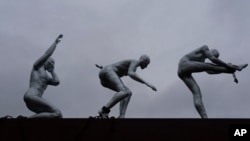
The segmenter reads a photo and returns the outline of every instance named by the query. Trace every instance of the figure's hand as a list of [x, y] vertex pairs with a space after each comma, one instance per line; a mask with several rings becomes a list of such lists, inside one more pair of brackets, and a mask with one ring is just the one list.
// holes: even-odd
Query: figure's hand
[[156, 87], [155, 87], [151, 84], [147, 84], [147, 86], [151, 88], [153, 91], [157, 91]]
[[151, 87], [153, 91], [157, 91], [156, 87], [153, 86]]
[[54, 66], [51, 66], [47, 71], [51, 73], [54, 72]]
[[54, 42], [58, 43], [62, 40], [59, 40], [64, 36], [61, 34], [56, 38], [56, 41]]

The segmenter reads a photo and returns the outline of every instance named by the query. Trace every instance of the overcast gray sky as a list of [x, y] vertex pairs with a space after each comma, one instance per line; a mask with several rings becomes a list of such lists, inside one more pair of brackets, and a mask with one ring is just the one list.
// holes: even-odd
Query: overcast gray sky
[[[127, 77], [121, 78], [127, 86], [132, 90], [133, 94], [127, 110], [126, 118], [200, 118], [192, 103], [192, 94], [177, 76], [177, 67], [179, 59], [187, 53], [205, 44], [220, 51], [222, 60], [236, 64], [249, 63], [250, 59], [249, 53], [250, 21], [250, 0], [145, 0], [38, 0], [0, 0], [0, 76], [0, 116], [11, 115], [15, 117], [19, 115], [29, 116], [34, 114], [27, 109], [22, 97], [28, 88], [30, 72], [34, 61], [40, 57], [52, 43], [61, 32], [64, 36], [53, 55], [56, 62], [55, 70], [60, 77], [61, 83], [58, 87], [49, 86], [45, 92], [44, 97], [59, 108], [65, 118], [84, 118], [97, 115], [98, 110], [113, 96], [114, 92], [101, 86], [98, 76], [98, 69], [93, 65], [97, 63], [103, 65], [110, 64], [125, 59], [138, 59], [141, 54], [148, 54], [151, 58], [151, 63], [146, 70], [137, 70], [139, 75], [157, 87], [158, 91], [154, 92], [149, 88]], [[250, 118], [249, 67], [241, 72], [236, 73], [240, 84], [234, 84], [232, 74], [223, 74], [210, 76], [205, 73], [194, 74], [203, 94], [203, 99], [209, 118]], [[118, 116], [118, 105], [112, 109], [111, 116]]]

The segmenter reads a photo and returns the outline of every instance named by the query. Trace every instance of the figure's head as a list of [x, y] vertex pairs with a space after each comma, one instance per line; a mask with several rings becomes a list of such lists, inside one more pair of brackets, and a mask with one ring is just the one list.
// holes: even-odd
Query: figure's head
[[218, 55], [220, 55], [218, 50], [214, 49], [212, 49], [211, 52], [211, 54], [217, 58], [220, 56]]
[[45, 69], [50, 72], [54, 69], [54, 66], [55, 62], [53, 58], [51, 57], [49, 58], [48, 58], [44, 65]]
[[150, 62], [150, 59], [148, 55], [142, 55], [139, 60], [140, 61], [140, 65], [141, 69], [143, 69], [147, 67]]

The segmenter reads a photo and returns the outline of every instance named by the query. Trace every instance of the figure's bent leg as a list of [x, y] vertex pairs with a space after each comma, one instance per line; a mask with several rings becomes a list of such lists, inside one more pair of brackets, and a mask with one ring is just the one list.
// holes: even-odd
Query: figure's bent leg
[[186, 76], [185, 76], [181, 78], [184, 82], [188, 88], [189, 88], [193, 95], [193, 99], [195, 107], [198, 112], [202, 118], [207, 118], [207, 114], [202, 100], [202, 95], [200, 89], [198, 85], [194, 79], [191, 74]]
[[52, 112], [44, 112], [36, 114], [28, 118], [62, 118], [62, 114], [61, 114], [60, 110], [55, 110]]
[[[126, 91], [121, 90], [123, 91], [120, 91], [115, 94], [114, 95], [108, 103], [104, 106], [103, 107], [100, 111], [99, 109], [99, 115], [103, 118], [108, 118], [109, 109], [110, 109], [119, 102], [121, 101], [121, 103], [124, 99], [126, 101], [124, 105], [125, 105], [122, 109], [123, 116], [125, 116], [125, 112], [130, 98], [131, 97], [131, 93], [125, 90]], [[129, 97], [129, 99], [125, 99], [127, 98]], [[106, 110], [103, 109], [108, 109]]]
[[132, 95], [132, 93], [127, 87], [127, 90], [129, 93], [128, 92], [129, 96], [128, 96], [121, 101], [120, 104], [120, 114], [118, 118], [125, 118], [125, 115], [128, 104]]
[[[99, 113], [100, 117], [104, 118], [108, 118], [108, 114], [111, 108], [119, 102], [130, 95], [129, 92], [125, 91], [121, 90], [123, 91], [120, 91], [115, 94], [114, 95], [108, 103], [104, 106], [102, 107], [104, 108], [100, 109], [98, 113]], [[107, 110], [104, 110], [105, 109]]]
[[[106, 109], [110, 109], [119, 102], [130, 95], [131, 95], [131, 92], [126, 87], [123, 83], [119, 77], [115, 72], [111, 70], [111, 71], [106, 72], [105, 79], [101, 79], [101, 82], [104, 87], [108, 88], [117, 92], [114, 95], [108, 103], [104, 106]], [[107, 113], [102, 109], [99, 111], [99, 115], [102, 117], [106, 117]]]
[[36, 113], [36, 114], [30, 117], [31, 118], [62, 118], [62, 114], [60, 110], [58, 109], [53, 105], [45, 99], [41, 97], [37, 96], [29, 96], [29, 98], [26, 98], [25, 102], [26, 102], [27, 107], [32, 111]]
[[126, 90], [122, 90], [120, 91], [115, 94], [114, 95], [111, 99], [105, 106], [106, 107], [109, 109], [111, 108], [119, 102], [127, 97], [131, 95], [132, 94], [128, 91]]

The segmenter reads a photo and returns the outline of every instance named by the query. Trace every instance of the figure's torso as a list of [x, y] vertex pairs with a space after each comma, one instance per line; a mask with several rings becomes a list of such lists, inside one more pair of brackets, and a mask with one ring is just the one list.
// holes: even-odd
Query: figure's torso
[[30, 88], [28, 88], [33, 90], [33, 93], [31, 94], [39, 95], [41, 96], [46, 88], [47, 88], [48, 84], [48, 81], [49, 77], [46, 71], [42, 66], [41, 68], [40, 68], [36, 70], [32, 69], [31, 75], [30, 78]]

